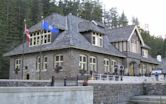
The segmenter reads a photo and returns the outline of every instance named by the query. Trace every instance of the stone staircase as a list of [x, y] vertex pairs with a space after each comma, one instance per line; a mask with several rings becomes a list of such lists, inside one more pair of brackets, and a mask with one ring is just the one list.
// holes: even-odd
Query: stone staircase
[[166, 104], [166, 96], [158, 96], [160, 95], [154, 96], [155, 95], [151, 96], [136, 96], [131, 98], [129, 102], [129, 104]]

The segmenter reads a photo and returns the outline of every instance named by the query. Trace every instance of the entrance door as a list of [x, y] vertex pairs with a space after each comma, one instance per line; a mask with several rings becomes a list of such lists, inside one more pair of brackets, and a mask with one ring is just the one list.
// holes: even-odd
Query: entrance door
[[134, 76], [134, 63], [132, 63], [134, 62], [130, 63], [129, 72], [130, 77], [131, 76]]
[[27, 80], [31, 79], [30, 78], [29, 74], [27, 74], [26, 77]]

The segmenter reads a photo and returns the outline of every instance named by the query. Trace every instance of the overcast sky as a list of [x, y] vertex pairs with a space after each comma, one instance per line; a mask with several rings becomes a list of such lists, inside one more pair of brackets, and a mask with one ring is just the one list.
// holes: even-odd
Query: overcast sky
[[119, 13], [121, 13], [123, 10], [127, 16], [130, 22], [132, 17], [137, 17], [139, 21], [142, 28], [145, 28], [145, 25], [148, 24], [149, 30], [152, 35], [159, 36], [165, 37], [166, 31], [166, 0], [99, 0], [102, 1], [105, 6], [106, 10], [111, 9], [109, 8], [115, 7], [117, 8]]

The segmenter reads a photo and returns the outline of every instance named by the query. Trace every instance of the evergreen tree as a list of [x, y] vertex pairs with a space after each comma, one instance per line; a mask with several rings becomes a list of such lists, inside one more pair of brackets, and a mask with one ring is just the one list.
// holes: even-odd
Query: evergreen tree
[[142, 29], [141, 35], [142, 35], [144, 41], [147, 45], [151, 47], [151, 50], [148, 52], [154, 57], [156, 57], [158, 55], [162, 55], [163, 57], [163, 50], [164, 52], [163, 48], [164, 42], [163, 38], [159, 37], [151, 36], [149, 32], [147, 32]]
[[104, 19], [104, 24], [109, 28], [111, 28], [111, 16], [109, 11], [104, 11], [103, 15]]
[[138, 27], [139, 23], [138, 18], [132, 17], [132, 25], [137, 25]]
[[164, 39], [163, 46], [163, 52], [162, 57], [166, 57], [166, 39]]
[[84, 1], [83, 3], [82, 1], [82, 5], [81, 3], [82, 7], [80, 11], [81, 12], [80, 15], [81, 17], [87, 19], [87, 20], [91, 20], [102, 21], [102, 6], [98, 3], [100, 2], [94, 1], [89, 2], [91, 1]]
[[119, 27], [123, 27], [128, 25], [128, 21], [127, 17], [124, 12], [123, 12], [119, 18]]
[[118, 13], [116, 8], [112, 8], [110, 9], [111, 21], [111, 28], [117, 28], [118, 26]]

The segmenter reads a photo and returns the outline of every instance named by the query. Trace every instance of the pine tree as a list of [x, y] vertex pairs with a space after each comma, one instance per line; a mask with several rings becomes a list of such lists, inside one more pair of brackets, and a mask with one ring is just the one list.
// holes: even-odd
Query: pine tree
[[128, 20], [124, 12], [123, 12], [119, 18], [119, 27], [123, 27], [128, 25]]
[[134, 17], [132, 17], [132, 25], [137, 25], [138, 27], [139, 23], [138, 18]]
[[111, 28], [117, 28], [119, 23], [118, 22], [118, 13], [116, 8], [112, 8], [110, 9], [111, 21]]
[[87, 19], [87, 20], [91, 20], [102, 21], [102, 6], [98, 3], [100, 2], [92, 1], [84, 1], [84, 3], [83, 1], [81, 5], [82, 5], [81, 11], [79, 12], [81, 12], [80, 15], [81, 17]]

